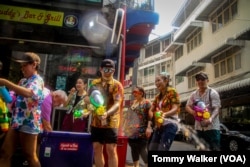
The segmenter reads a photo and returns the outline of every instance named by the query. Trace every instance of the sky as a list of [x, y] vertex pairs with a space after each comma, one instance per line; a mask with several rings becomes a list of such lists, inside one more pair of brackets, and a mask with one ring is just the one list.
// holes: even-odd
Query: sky
[[185, 1], [186, 0], [155, 0], [155, 12], [159, 14], [159, 24], [155, 26], [155, 27], [152, 31], [150, 37], [149, 35], [149, 40], [152, 40], [161, 36], [170, 33], [173, 28], [171, 25], [172, 22], [174, 18], [178, 12], [180, 8]]

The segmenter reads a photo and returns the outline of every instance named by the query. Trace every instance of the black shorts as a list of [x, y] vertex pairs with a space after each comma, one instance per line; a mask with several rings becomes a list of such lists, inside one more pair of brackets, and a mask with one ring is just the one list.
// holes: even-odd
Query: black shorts
[[107, 144], [105, 143], [109, 144], [113, 143], [117, 144], [118, 138], [118, 129], [116, 128], [101, 128], [91, 127], [91, 136], [92, 142], [98, 142], [102, 144]]

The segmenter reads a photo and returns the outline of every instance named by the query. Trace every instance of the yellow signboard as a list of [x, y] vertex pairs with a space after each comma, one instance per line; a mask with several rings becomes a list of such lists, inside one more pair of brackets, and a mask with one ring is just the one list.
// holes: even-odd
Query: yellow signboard
[[62, 26], [63, 24], [63, 20], [64, 14], [63, 12], [49, 11], [37, 9], [27, 8], [23, 7], [19, 7], [3, 5], [0, 4], [0, 19], [5, 20], [13, 21], [30, 23], [39, 24], [44, 24], [52, 26]]

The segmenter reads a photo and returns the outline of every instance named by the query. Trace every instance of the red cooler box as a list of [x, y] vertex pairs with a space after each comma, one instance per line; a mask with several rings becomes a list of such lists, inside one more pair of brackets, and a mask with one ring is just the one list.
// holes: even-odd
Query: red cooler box
[[92, 167], [93, 165], [93, 149], [91, 139], [91, 137], [89, 133], [78, 133], [72, 132], [56, 131], [52, 131], [54, 132], [44, 133], [42, 134], [41, 141], [39, 156], [40, 161], [42, 167]]
[[[118, 156], [118, 167], [125, 167], [126, 161], [127, 150], [128, 138], [124, 136], [118, 136], [117, 150]], [[105, 163], [104, 167], [108, 167], [108, 160], [106, 152], [106, 148], [104, 148], [104, 153]]]

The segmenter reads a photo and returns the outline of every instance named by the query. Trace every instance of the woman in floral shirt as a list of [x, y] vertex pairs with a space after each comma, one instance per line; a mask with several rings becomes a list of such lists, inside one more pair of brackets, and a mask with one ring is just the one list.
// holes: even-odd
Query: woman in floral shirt
[[168, 151], [170, 148], [177, 132], [178, 128], [177, 124], [178, 116], [180, 101], [179, 96], [175, 89], [169, 86], [169, 83], [170, 79], [168, 74], [164, 72], [157, 76], [155, 80], [155, 84], [160, 93], [156, 95], [156, 96], [149, 111], [149, 119], [152, 120], [148, 122], [148, 127], [146, 131], [148, 137], [149, 136], [150, 136], [152, 131], [151, 126], [154, 125], [154, 130], [152, 138], [150, 142], [149, 149], [151, 151]]
[[146, 131], [148, 120], [148, 112], [151, 106], [151, 102], [147, 99], [145, 99], [145, 92], [143, 88], [139, 87], [135, 87], [132, 92], [135, 99], [127, 112], [127, 116], [125, 118], [126, 125], [125, 130], [125, 134], [129, 137], [128, 141], [129, 145], [131, 148], [131, 153], [134, 164], [135, 167], [139, 167], [139, 157], [140, 155], [143, 160], [146, 165], [148, 162], [147, 158], [148, 154], [147, 147], [148, 143], [148, 139], [146, 136]]
[[14, 61], [21, 63], [21, 68], [24, 78], [20, 80], [18, 85], [15, 84], [5, 79], [0, 78], [0, 86], [5, 86], [14, 91], [17, 95], [15, 104], [15, 108], [12, 112], [11, 128], [8, 131], [0, 152], [0, 161], [1, 167], [9, 167], [11, 162], [11, 158], [18, 144], [21, 144], [22, 149], [25, 156], [28, 161], [29, 165], [33, 167], [41, 167], [36, 151], [37, 147], [37, 138], [42, 129], [41, 118], [41, 104], [43, 100], [43, 91], [44, 83], [42, 78], [37, 73], [40, 62], [40, 58], [37, 54], [30, 52], [26, 52], [20, 57]]

